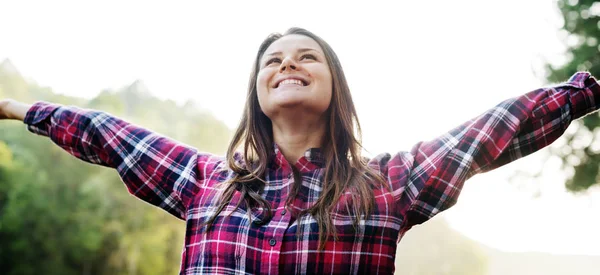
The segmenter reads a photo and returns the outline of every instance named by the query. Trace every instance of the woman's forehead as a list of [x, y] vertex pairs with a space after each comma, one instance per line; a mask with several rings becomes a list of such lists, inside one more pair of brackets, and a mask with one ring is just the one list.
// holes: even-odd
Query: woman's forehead
[[270, 55], [278, 53], [292, 53], [296, 52], [300, 50], [312, 49], [322, 53], [323, 51], [317, 42], [311, 38], [303, 35], [291, 34], [293, 35], [286, 35], [275, 41], [269, 46], [265, 52], [265, 55]]

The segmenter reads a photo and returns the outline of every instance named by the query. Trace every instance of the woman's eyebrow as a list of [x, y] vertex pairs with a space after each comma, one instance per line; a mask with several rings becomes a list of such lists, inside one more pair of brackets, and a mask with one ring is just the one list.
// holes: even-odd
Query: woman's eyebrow
[[[315, 51], [319, 52], [315, 49], [311, 48], [301, 48], [296, 51], [299, 53], [301, 53], [309, 51]], [[278, 52], [274, 52], [267, 54], [267, 56], [271, 56], [283, 54], [282, 53], [281, 51], [276, 51]]]
[[297, 51], [300, 53], [301, 53], [309, 51], [314, 51], [319, 52], [315, 49], [309, 48], [302, 48]]

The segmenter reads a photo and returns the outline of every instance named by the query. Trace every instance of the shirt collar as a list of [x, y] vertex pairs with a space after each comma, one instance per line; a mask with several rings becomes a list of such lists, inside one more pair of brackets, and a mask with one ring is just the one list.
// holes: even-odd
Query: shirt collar
[[[325, 163], [322, 153], [320, 148], [310, 148], [304, 152], [303, 156], [298, 159], [294, 165], [299, 172], [309, 172], [319, 168], [323, 168]], [[278, 167], [291, 170], [291, 167], [283, 155], [277, 144], [274, 144], [275, 156], [274, 164]]]

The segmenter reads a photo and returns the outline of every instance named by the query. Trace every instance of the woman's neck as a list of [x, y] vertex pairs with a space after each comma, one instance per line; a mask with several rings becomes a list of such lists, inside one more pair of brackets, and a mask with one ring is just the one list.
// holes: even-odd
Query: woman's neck
[[314, 120], [298, 119], [281, 121], [283, 120], [273, 121], [273, 136], [275, 141], [283, 155], [290, 164], [294, 165], [299, 158], [310, 148], [317, 148], [321, 147], [326, 125], [322, 117]]

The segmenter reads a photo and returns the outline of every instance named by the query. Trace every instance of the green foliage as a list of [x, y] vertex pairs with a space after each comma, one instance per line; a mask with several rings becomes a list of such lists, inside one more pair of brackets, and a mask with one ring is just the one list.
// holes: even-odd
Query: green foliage
[[[563, 16], [564, 21], [563, 32], [569, 41], [567, 52], [567, 63], [558, 67], [547, 65], [548, 81], [556, 83], [564, 81], [577, 71], [588, 71], [596, 77], [600, 77], [600, 1], [586, 0], [559, 0], [557, 3]], [[566, 186], [570, 191], [582, 191], [598, 183], [600, 159], [598, 150], [591, 146], [600, 142], [597, 133], [600, 128], [600, 116], [597, 112], [574, 123], [579, 126], [577, 133], [570, 135], [566, 134], [567, 143], [566, 147], [559, 150], [553, 150], [554, 154], [562, 158], [566, 168], [573, 171], [573, 176], [567, 181]], [[590, 139], [582, 140], [581, 136], [590, 136]]]
[[[185, 232], [184, 223], [161, 210], [140, 201], [129, 195], [115, 171], [86, 163], [77, 160], [47, 139], [29, 133], [21, 123], [3, 122], [0, 126], [0, 268], [3, 274], [103, 274], [176, 274], [179, 268], [181, 249]], [[102, 110], [186, 143], [205, 151], [222, 154], [230, 138], [230, 130], [221, 122], [208, 115], [193, 109], [193, 103], [179, 106], [173, 102], [156, 99], [138, 82], [117, 91], [104, 91], [91, 101], [54, 94], [52, 90], [25, 81], [9, 61], [4, 61], [0, 66], [0, 95], [4, 98], [12, 98], [28, 102], [41, 100]]]

